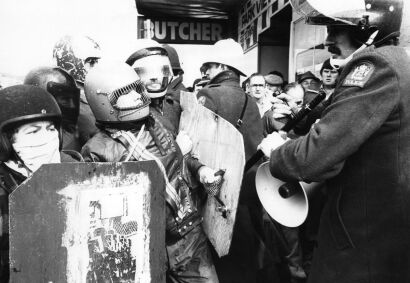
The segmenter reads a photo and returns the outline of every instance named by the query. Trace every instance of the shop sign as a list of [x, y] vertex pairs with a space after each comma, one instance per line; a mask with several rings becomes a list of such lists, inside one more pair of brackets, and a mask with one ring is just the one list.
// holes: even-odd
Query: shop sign
[[139, 31], [138, 38], [151, 38], [161, 43], [168, 43], [177, 44], [181, 43], [196, 44], [212, 44], [221, 39], [228, 38], [228, 33], [227, 29], [228, 25], [227, 21], [220, 21], [212, 20], [214, 21], [195, 20], [189, 19], [185, 20], [177, 19], [148, 19], [143, 17], [139, 17], [138, 20]]

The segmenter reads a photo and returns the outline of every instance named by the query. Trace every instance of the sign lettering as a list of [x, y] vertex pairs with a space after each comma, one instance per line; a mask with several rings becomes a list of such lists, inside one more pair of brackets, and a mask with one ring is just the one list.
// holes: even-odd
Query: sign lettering
[[212, 44], [221, 39], [227, 38], [228, 36], [227, 28], [228, 25], [226, 21], [214, 21], [210, 22], [204, 21], [193, 21], [192, 19], [186, 20], [175, 20], [153, 19], [139, 18], [139, 31], [138, 38], [151, 38], [161, 43], [179, 43], [202, 44]]

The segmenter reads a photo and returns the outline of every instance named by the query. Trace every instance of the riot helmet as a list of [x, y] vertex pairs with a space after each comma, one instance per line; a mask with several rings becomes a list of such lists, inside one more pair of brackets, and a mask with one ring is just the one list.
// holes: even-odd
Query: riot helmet
[[61, 126], [61, 112], [57, 103], [50, 93], [37, 86], [27, 85], [16, 85], [0, 90], [0, 161], [8, 161], [12, 156], [14, 151], [10, 139], [11, 132], [20, 126], [31, 122], [40, 121], [52, 121], [59, 133], [60, 150], [62, 145]]
[[24, 80], [24, 84], [38, 86], [46, 90], [53, 95], [59, 106], [62, 113], [62, 121], [63, 127], [76, 125], [79, 114], [80, 94], [80, 90], [77, 86], [73, 77], [69, 73], [62, 69], [57, 67], [40, 67], [30, 71], [26, 76]]
[[132, 67], [124, 63], [110, 63], [104, 62], [99, 64], [88, 73], [85, 83], [85, 94], [88, 102], [97, 122], [103, 125], [114, 126], [121, 123], [138, 121], [148, 116], [150, 99], [141, 80]]
[[[350, 27], [354, 32], [358, 41], [362, 44], [355, 53], [372, 44], [379, 46], [390, 40], [395, 40], [399, 37], [403, 10], [403, 0], [346, 0], [342, 1], [338, 0], [308, 0], [304, 1], [296, 0], [291, 0], [291, 4], [296, 11], [306, 18], [307, 24], [316, 25], [326, 25], [331, 27], [340, 26]], [[333, 67], [341, 66], [351, 59], [351, 57], [341, 60], [335, 60], [331, 57], [331, 63]]]
[[132, 67], [138, 75], [143, 83], [150, 98], [156, 98], [163, 97], [166, 93], [168, 86], [172, 79], [173, 74], [171, 64], [166, 49], [157, 42], [150, 39], [139, 39], [137, 43], [137, 47], [135, 52], [129, 56], [129, 57], [125, 62]]
[[184, 72], [181, 66], [181, 65], [178, 54], [174, 47], [171, 46], [167, 44], [163, 44], [162, 46], [166, 49], [171, 65], [174, 77], [175, 76], [182, 75]]
[[91, 38], [87, 36], [63, 36], [55, 45], [53, 51], [53, 57], [56, 61], [57, 66], [67, 71], [71, 75], [72, 75], [77, 82], [83, 84], [88, 70], [98, 63], [98, 61], [101, 57], [101, 50], [99, 44]]

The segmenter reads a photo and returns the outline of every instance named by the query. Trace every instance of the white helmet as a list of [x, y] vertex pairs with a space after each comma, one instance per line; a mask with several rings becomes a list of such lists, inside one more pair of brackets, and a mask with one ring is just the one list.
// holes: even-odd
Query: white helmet
[[230, 37], [229, 39], [225, 39], [217, 41], [212, 47], [210, 51], [206, 57], [204, 64], [209, 63], [216, 63], [225, 65], [237, 70], [239, 74], [246, 77], [246, 73], [242, 64], [244, 60], [243, 50], [240, 44], [232, 39]]
[[172, 68], [166, 49], [157, 42], [151, 39], [139, 39], [134, 53], [130, 55], [126, 61], [126, 63], [132, 67], [138, 75], [144, 84], [150, 98], [154, 98], [163, 97], [166, 93], [169, 84], [172, 78]]

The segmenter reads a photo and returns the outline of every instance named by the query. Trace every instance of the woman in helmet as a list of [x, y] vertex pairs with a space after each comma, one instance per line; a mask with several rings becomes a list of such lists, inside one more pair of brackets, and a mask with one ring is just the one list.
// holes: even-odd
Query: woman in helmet
[[218, 282], [212, 262], [207, 240], [200, 224], [202, 219], [197, 206], [199, 202], [197, 191], [192, 188], [196, 178], [206, 186], [219, 185], [222, 177], [215, 177], [215, 171], [201, 164], [187, 153], [184, 157], [181, 149], [171, 134], [156, 116], [151, 115], [149, 108], [150, 100], [140, 79], [133, 68], [124, 63], [108, 65], [101, 64], [88, 73], [85, 84], [85, 93], [101, 131], [88, 141], [82, 149], [82, 153], [87, 161], [104, 162], [136, 161], [143, 160], [155, 160], [164, 175], [166, 186], [166, 249], [168, 257], [168, 264], [167, 279], [171, 282]]
[[27, 178], [33, 174], [41, 165], [46, 163], [75, 162], [70, 156], [62, 154], [60, 151], [62, 143], [61, 136], [61, 112], [54, 98], [46, 91], [39, 87], [26, 85], [17, 85], [0, 90], [0, 212], [1, 216], [0, 227], [0, 282], [7, 282], [9, 277], [8, 254], [8, 195], [22, 183]]

